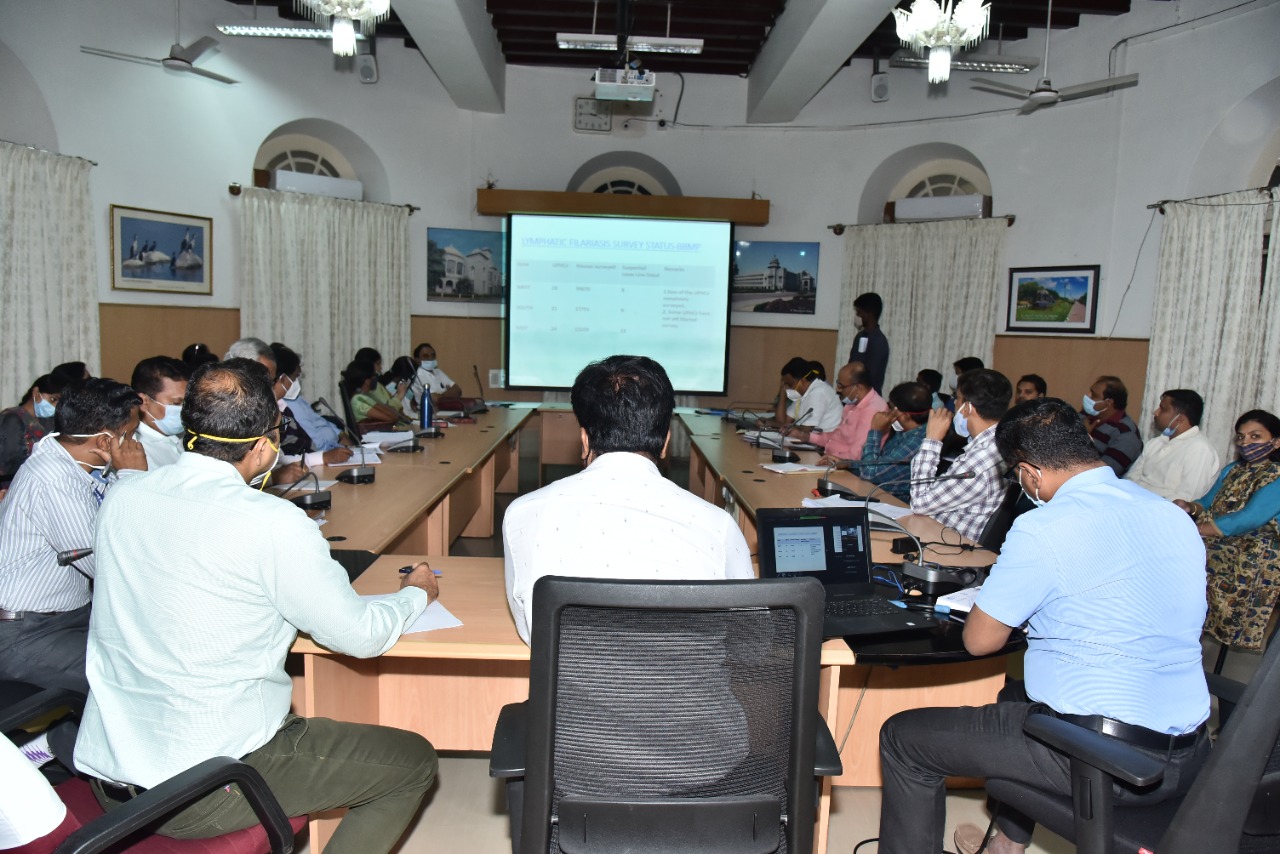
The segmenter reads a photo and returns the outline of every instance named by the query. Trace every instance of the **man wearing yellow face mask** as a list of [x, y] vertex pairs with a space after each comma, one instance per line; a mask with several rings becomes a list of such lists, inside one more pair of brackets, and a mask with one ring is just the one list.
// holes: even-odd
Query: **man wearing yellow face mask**
[[65, 687], [86, 692], [85, 649], [95, 557], [89, 553], [64, 566], [58, 564], [58, 553], [91, 548], [100, 503], [118, 474], [148, 468], [142, 445], [132, 438], [139, 423], [139, 395], [131, 388], [109, 379], [92, 379], [74, 383], [63, 391], [54, 419], [55, 432], [45, 435], [19, 469], [7, 498], [0, 505], [0, 679], [25, 681], [45, 687]]
[[[367, 659], [385, 652], [439, 593], [438, 581], [424, 562], [405, 576], [399, 593], [373, 601], [357, 596], [315, 523], [299, 508], [255, 488], [277, 462], [282, 417], [265, 370], [255, 361], [232, 359], [196, 369], [182, 409], [186, 450], [176, 463], [121, 484], [102, 506], [95, 544], [98, 568], [86, 666], [91, 689], [75, 751], [76, 766], [89, 775], [100, 804], [108, 810], [190, 766], [217, 755], [239, 756], [261, 773], [289, 816], [344, 806], [351, 807], [326, 848], [327, 854], [378, 854], [393, 848], [434, 779], [438, 762], [432, 746], [415, 732], [291, 715], [291, 681], [282, 664], [300, 630], [336, 652]], [[158, 832], [178, 837], [204, 837], [258, 823], [238, 792], [220, 789], [165, 822]]]

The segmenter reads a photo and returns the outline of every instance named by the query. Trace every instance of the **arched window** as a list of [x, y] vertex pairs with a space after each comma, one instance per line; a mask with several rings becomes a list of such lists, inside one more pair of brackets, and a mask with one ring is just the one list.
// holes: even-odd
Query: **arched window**
[[937, 159], [920, 164], [901, 177], [885, 201], [895, 201], [906, 198], [960, 195], [991, 195], [991, 186], [989, 178], [981, 168], [963, 160], [953, 159]]
[[267, 139], [260, 147], [255, 158], [254, 168], [270, 171], [281, 169], [295, 172], [358, 180], [360, 176], [347, 158], [333, 145], [314, 136], [297, 133], [286, 133]]

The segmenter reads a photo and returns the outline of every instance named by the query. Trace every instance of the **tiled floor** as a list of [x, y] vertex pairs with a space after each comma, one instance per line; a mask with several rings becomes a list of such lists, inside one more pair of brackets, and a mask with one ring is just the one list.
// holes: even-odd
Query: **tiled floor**
[[[511, 850], [501, 784], [487, 777], [488, 757], [469, 755], [442, 756], [438, 781], [425, 806], [400, 845], [400, 854], [455, 854], [461, 850], [473, 854], [499, 854]], [[831, 854], [852, 854], [854, 846], [877, 835], [881, 790], [874, 788], [836, 788], [829, 844]], [[985, 826], [989, 819], [981, 789], [950, 792], [947, 801], [948, 826], [945, 839], [950, 850], [952, 832], [959, 823], [969, 822]], [[521, 494], [537, 488], [537, 433], [523, 437], [520, 479]], [[459, 539], [451, 553], [477, 557], [502, 555], [501, 533], [491, 538]], [[1075, 847], [1041, 828], [1028, 851], [1034, 854], [1069, 854]], [[1256, 669], [1259, 657], [1235, 652], [1227, 658], [1224, 674], [1246, 682]], [[576, 467], [547, 467], [543, 472], [544, 482], [573, 473]], [[676, 461], [668, 473], [678, 483], [687, 480], [687, 467]], [[1217, 653], [1216, 645], [1205, 642], [1205, 664], [1210, 668]], [[870, 843], [858, 848], [858, 854], [875, 854], [878, 845]], [[499, 496], [498, 513], [503, 513], [513, 497]]]

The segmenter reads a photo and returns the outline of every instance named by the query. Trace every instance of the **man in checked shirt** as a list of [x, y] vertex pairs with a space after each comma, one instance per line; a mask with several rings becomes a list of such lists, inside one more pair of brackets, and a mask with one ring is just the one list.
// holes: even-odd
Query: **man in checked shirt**
[[957, 380], [954, 415], [945, 409], [932, 409], [926, 429], [926, 437], [911, 463], [912, 480], [931, 478], [937, 474], [943, 440], [953, 423], [958, 434], [969, 439], [966, 448], [947, 471], [948, 477], [972, 472], [973, 477], [912, 484], [911, 508], [914, 513], [930, 516], [972, 540], [978, 539], [991, 515], [998, 509], [1008, 487], [1002, 478], [1004, 466], [995, 444], [995, 425], [1008, 409], [1013, 393], [1011, 382], [1003, 375], [989, 368], [963, 372]]

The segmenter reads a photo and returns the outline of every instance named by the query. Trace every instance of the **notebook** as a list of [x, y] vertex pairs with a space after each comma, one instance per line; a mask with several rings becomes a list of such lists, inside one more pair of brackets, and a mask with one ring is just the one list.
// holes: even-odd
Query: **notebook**
[[835, 508], [764, 508], [757, 511], [756, 520], [758, 534], [760, 577], [765, 578], [808, 576], [816, 578], [825, 586], [826, 598], [823, 633], [826, 638], [932, 629], [939, 622], [927, 613], [898, 609], [880, 595], [871, 579], [870, 526], [866, 508], [854, 506]]

